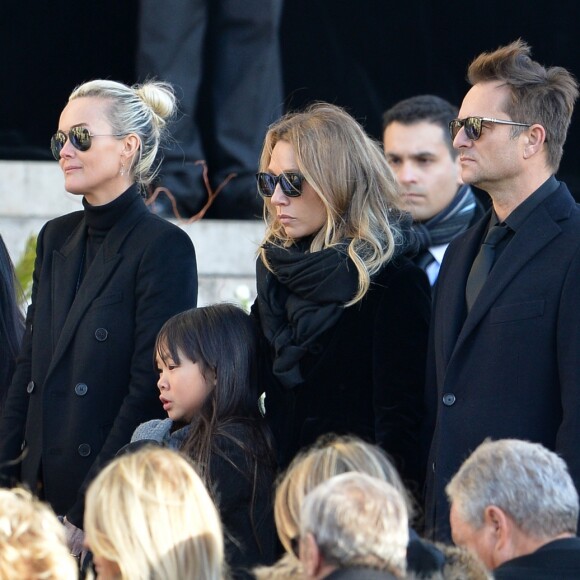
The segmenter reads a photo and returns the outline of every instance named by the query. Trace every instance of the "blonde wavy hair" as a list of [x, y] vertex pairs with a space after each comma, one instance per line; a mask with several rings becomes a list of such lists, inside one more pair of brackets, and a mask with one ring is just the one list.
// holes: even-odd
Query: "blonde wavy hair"
[[76, 561], [70, 554], [66, 545], [64, 528], [49, 506], [39, 501], [24, 489], [0, 489], [0, 579], [55, 580], [77, 577], [78, 569]]
[[[326, 210], [326, 224], [313, 238], [309, 251], [313, 252], [347, 243], [347, 253], [356, 266], [359, 276], [357, 295], [345, 306], [349, 306], [361, 300], [370, 285], [370, 279], [393, 255], [402, 238], [397, 223], [400, 213], [396, 208], [398, 192], [396, 180], [386, 160], [380, 145], [369, 137], [359, 123], [342, 108], [326, 103], [315, 103], [302, 112], [289, 113], [270, 126], [266, 135], [260, 161], [260, 171], [267, 171], [275, 145], [281, 140], [292, 146], [299, 170], [318, 195]], [[286, 235], [269, 200], [265, 200], [264, 209], [266, 230], [263, 242], [287, 247], [295, 241]], [[258, 255], [270, 270], [265, 250], [262, 246]]]
[[413, 511], [412, 501], [396, 469], [384, 451], [377, 446], [365, 442], [354, 436], [330, 437], [326, 434], [312, 447], [298, 454], [279, 480], [275, 494], [274, 513], [277, 531], [281, 542], [288, 553], [293, 554], [292, 541], [300, 535], [300, 513], [305, 496], [316, 487], [336, 475], [351, 472], [363, 473], [390, 483], [403, 495], [410, 518]]
[[224, 551], [222, 529], [217, 509], [189, 460], [175, 451], [158, 447], [146, 447], [138, 451], [120, 456], [102, 470], [87, 491], [84, 525], [87, 543], [94, 554], [117, 564], [122, 580], [173, 580], [177, 578], [195, 578], [205, 580], [217, 580], [224, 577]]

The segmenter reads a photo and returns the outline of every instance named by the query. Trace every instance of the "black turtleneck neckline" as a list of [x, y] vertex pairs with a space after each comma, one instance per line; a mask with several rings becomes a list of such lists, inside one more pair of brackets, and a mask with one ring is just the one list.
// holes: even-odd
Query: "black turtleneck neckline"
[[136, 185], [133, 185], [121, 195], [112, 201], [106, 204], [98, 206], [90, 205], [84, 197], [82, 201], [85, 214], [85, 219], [89, 232], [92, 230], [99, 231], [109, 231], [113, 226], [124, 213], [129, 206], [140, 195]]
[[108, 203], [100, 206], [93, 206], [88, 203], [84, 197], [82, 201], [84, 209], [87, 232], [86, 244], [81, 263], [80, 270], [80, 277], [77, 286], [88, 270], [104, 241], [108, 233], [125, 213], [131, 204], [135, 202], [140, 195], [136, 185], [133, 185], [122, 194], [119, 197]]

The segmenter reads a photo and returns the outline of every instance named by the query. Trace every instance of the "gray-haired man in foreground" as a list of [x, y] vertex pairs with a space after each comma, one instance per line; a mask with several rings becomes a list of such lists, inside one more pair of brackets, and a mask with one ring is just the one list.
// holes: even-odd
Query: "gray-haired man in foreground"
[[579, 497], [566, 465], [558, 455], [539, 444], [512, 439], [488, 441], [481, 444], [463, 464], [445, 489], [451, 503], [450, 521], [454, 543], [473, 551], [494, 574], [495, 580], [580, 579], [580, 539], [576, 537], [579, 508]]

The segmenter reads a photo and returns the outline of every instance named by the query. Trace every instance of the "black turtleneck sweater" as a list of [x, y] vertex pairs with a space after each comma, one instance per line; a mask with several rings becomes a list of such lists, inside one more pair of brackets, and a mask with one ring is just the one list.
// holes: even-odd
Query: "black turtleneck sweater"
[[85, 214], [85, 220], [87, 228], [87, 237], [86, 246], [81, 267], [81, 275], [79, 283], [84, 277], [108, 233], [127, 210], [131, 204], [141, 197], [137, 187], [133, 185], [117, 198], [107, 204], [99, 206], [92, 206], [83, 198], [82, 202]]

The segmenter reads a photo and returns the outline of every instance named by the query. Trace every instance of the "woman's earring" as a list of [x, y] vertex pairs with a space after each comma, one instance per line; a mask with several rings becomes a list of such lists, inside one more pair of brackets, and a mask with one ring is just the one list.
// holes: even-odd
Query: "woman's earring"
[[121, 167], [119, 173], [120, 176], [124, 176], [126, 172], [125, 171], [125, 163], [123, 160], [121, 163]]

